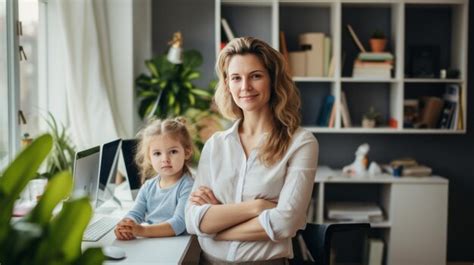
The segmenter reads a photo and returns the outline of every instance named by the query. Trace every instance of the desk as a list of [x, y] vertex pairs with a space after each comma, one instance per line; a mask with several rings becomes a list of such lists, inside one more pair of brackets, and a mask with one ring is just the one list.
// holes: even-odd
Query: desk
[[384, 240], [385, 264], [390, 265], [406, 264], [431, 265], [441, 265], [446, 264], [446, 254], [448, 207], [448, 197], [449, 183], [448, 179], [439, 176], [421, 177], [394, 177], [384, 173], [370, 178], [351, 178], [346, 176], [339, 170], [334, 170], [327, 167], [318, 170], [315, 182], [314, 198], [311, 208], [313, 212], [313, 222], [320, 223], [330, 223], [325, 214], [327, 202], [339, 201], [374, 202], [384, 210], [384, 221], [370, 223], [374, 231], [373, 235]]
[[[195, 236], [186, 235], [174, 237], [158, 238], [141, 238], [129, 241], [123, 241], [117, 240], [112, 230], [97, 242], [82, 242], [82, 250], [93, 247], [113, 245], [122, 248], [126, 253], [126, 259], [119, 261], [108, 261], [104, 264], [137, 265], [166, 264], [166, 265], [177, 264], [197, 264], [199, 259], [199, 254], [200, 250], [197, 240]], [[124, 216], [133, 204], [131, 198], [127, 198], [127, 189], [130, 193], [128, 186], [124, 184], [117, 187], [116, 193], [116, 197], [122, 201], [123, 205], [123, 209], [115, 209], [110, 215], [120, 217]], [[98, 213], [93, 218], [97, 218], [104, 214]], [[109, 201], [103, 206], [110, 207]]]

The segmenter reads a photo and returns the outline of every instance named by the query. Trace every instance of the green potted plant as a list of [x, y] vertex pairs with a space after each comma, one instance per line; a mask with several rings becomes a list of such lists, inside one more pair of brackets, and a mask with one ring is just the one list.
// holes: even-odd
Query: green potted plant
[[[193, 82], [202, 76], [197, 69], [202, 64], [203, 60], [202, 55], [197, 50], [189, 50], [182, 52], [182, 56], [175, 55], [183, 50], [179, 48], [183, 39], [180, 34], [175, 33], [168, 55], [164, 54], [158, 56], [145, 62], [147, 68], [149, 73], [140, 74], [137, 78], [135, 82], [138, 89], [137, 94], [139, 101], [139, 116], [143, 119], [154, 117], [161, 118], [183, 116], [187, 118], [190, 123], [191, 132], [197, 149], [195, 153], [194, 161], [197, 161], [199, 157], [199, 151], [211, 133], [222, 128], [221, 122], [222, 118], [213, 106], [212, 102], [216, 81], [212, 81], [207, 88], [199, 88]], [[178, 57], [174, 60], [169, 58], [174, 56]]]
[[387, 40], [386, 36], [382, 30], [381, 30], [378, 29], [373, 32], [369, 41], [372, 52], [383, 52], [385, 49], [387, 42]]
[[374, 107], [372, 106], [368, 109], [370, 110], [363, 115], [362, 123], [362, 127], [365, 128], [374, 128], [377, 124], [377, 122], [380, 117], [380, 113], [376, 111]]
[[[30, 180], [37, 176], [37, 171], [40, 166], [52, 148], [53, 142], [52, 136], [47, 134], [39, 137], [24, 149], [0, 176], [0, 204], [2, 208], [0, 212], [0, 264], [4, 265], [11, 264], [19, 265], [34, 264], [102, 264], [104, 256], [100, 248], [90, 248], [83, 252], [81, 250], [81, 245], [83, 233], [92, 215], [92, 209], [88, 197], [79, 197], [69, 196], [72, 189], [72, 177], [70, 172], [64, 171], [52, 176], [49, 180], [43, 195], [30, 213], [20, 219], [12, 220], [12, 215], [15, 201]], [[64, 201], [60, 212], [53, 216], [53, 211], [60, 201]]]
[[52, 150], [46, 159], [46, 167], [44, 171], [41, 175], [43, 177], [49, 178], [62, 171], [72, 171], [73, 162], [76, 150], [74, 145], [68, 134], [66, 129], [63, 125], [58, 123], [52, 114], [49, 111], [47, 119], [45, 119], [49, 128], [49, 132], [53, 139], [53, 145]]
[[137, 93], [139, 101], [139, 114], [142, 119], [152, 117], [167, 118], [165, 117], [184, 115], [187, 109], [194, 107], [198, 108], [211, 100], [212, 96], [211, 92], [206, 89], [198, 87], [192, 82], [200, 77], [200, 73], [195, 69], [202, 64], [202, 56], [197, 50], [184, 51], [182, 64], [174, 64], [169, 61], [165, 54], [156, 57], [145, 62], [146, 66], [150, 74], [140, 74], [135, 82], [138, 89]]

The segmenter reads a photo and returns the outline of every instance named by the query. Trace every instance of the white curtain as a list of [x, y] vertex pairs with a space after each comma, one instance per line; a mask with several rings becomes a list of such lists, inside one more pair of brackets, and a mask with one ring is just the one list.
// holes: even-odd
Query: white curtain
[[49, 64], [50, 94], [57, 99], [65, 98], [65, 104], [54, 107], [55, 103], [49, 103], [54, 115], [60, 116], [59, 120], [67, 124], [71, 136], [79, 149], [87, 148], [96, 145], [127, 135], [124, 129], [123, 122], [119, 116], [117, 96], [113, 76], [111, 45], [108, 35], [107, 14], [107, 1], [98, 0], [49, 0], [49, 20], [51, 35], [49, 46], [50, 60]]

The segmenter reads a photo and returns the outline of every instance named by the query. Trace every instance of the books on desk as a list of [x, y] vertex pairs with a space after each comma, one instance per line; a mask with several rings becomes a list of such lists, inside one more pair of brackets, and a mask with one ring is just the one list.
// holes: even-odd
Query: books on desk
[[340, 221], [351, 221], [366, 222], [383, 221], [383, 211], [376, 203], [372, 202], [329, 202], [327, 205], [327, 218], [331, 220]]

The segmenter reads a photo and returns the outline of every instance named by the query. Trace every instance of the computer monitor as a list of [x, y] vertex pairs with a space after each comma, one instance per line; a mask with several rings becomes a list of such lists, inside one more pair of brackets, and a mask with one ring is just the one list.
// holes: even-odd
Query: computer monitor
[[88, 195], [90, 199], [93, 208], [95, 209], [101, 206], [106, 201], [113, 198], [115, 202], [120, 205], [120, 201], [113, 197], [115, 188], [115, 184], [110, 182], [114, 180], [117, 173], [117, 169], [121, 139], [118, 139], [111, 142], [82, 151], [76, 153], [73, 172], [74, 184], [73, 190], [76, 192], [79, 191]]
[[114, 193], [116, 185], [115, 180], [117, 174], [117, 170], [119, 154], [120, 147], [121, 143], [121, 138], [113, 141], [106, 143], [101, 146], [101, 156], [100, 161], [99, 180], [98, 191], [97, 196], [96, 207], [98, 207], [108, 200], [113, 199], [117, 204], [121, 205], [119, 200], [114, 197]]
[[73, 188], [74, 192], [79, 192], [88, 195], [94, 208], [97, 197], [99, 178], [99, 171], [101, 156], [101, 146], [96, 146], [76, 153], [74, 162], [73, 173], [74, 186]]
[[134, 201], [141, 186], [141, 182], [140, 171], [138, 166], [135, 162], [135, 157], [137, 146], [137, 139], [127, 139], [122, 141], [122, 155], [124, 160], [127, 177], [132, 195]]

